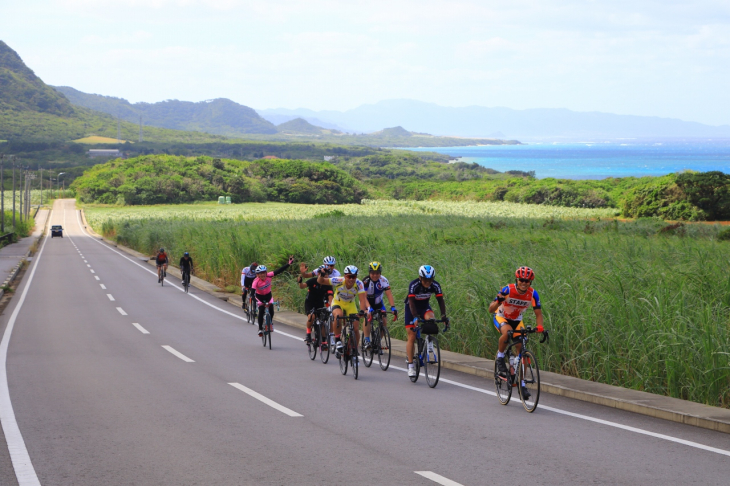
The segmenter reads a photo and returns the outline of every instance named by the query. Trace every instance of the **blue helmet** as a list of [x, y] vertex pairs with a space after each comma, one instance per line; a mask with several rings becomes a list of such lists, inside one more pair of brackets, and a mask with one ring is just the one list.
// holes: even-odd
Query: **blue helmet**
[[267, 267], [264, 265], [258, 265], [257, 269], [256, 267], [255, 273], [259, 273], [266, 272], [268, 271]]
[[336, 260], [334, 256], [326, 256], [323, 260], [323, 264], [326, 265], [334, 265], [336, 264]]
[[358, 271], [358, 269], [356, 266], [352, 265], [347, 265], [344, 270], [344, 274], [357, 275]]
[[435, 270], [432, 266], [428, 265], [424, 265], [419, 268], [419, 276], [423, 278], [432, 279], [434, 278], [435, 274]]

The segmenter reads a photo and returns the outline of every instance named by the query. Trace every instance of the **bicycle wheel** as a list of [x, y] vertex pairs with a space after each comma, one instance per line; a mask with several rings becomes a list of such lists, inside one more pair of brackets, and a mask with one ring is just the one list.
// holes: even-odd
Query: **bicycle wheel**
[[[519, 381], [520, 398], [526, 411], [532, 413], [537, 407], [540, 394], [540, 381], [538, 364], [533, 354], [529, 351], [523, 351], [518, 373]], [[522, 382], [524, 381], [526, 390], [530, 396], [526, 399], [523, 395]]]
[[325, 364], [329, 361], [331, 343], [329, 341], [329, 329], [328, 320], [323, 320], [325, 321], [320, 322], [321, 333], [320, 346], [320, 358], [323, 364]]
[[359, 359], [355, 339], [353, 335], [351, 335], [349, 340], [350, 344], [349, 355], [351, 363], [350, 362], [355, 381], [358, 377], [359, 365]]
[[376, 335], [371, 331], [371, 344], [369, 349], [367, 349], [364, 343], [364, 332], [362, 332], [362, 353], [363, 361], [366, 367], [371, 367], [374, 356]]
[[258, 307], [256, 303], [252, 301], [250, 304], [250, 308], [252, 313], [252, 322], [251, 320], [252, 325], [256, 325], [258, 320]]
[[339, 360], [340, 370], [343, 375], [346, 375], [348, 366], [349, 356], [347, 356], [347, 347], [345, 346], [343, 347], [343, 351], [339, 356]]
[[[428, 336], [426, 339], [426, 344], [424, 347], [424, 366], [427, 383], [432, 389], [437, 385], [439, 380], [441, 363], [440, 358], [440, 349], [437, 336]], [[432, 350], [427, 349], [429, 340], [432, 344]]]
[[410, 380], [414, 383], [418, 380], [420, 373], [420, 354], [423, 344], [422, 338], [417, 338], [415, 345], [417, 350], [414, 354], [413, 361], [416, 372], [415, 376], [411, 377], [409, 376]]
[[272, 343], [272, 339], [273, 331], [271, 315], [267, 312], [265, 317], [266, 327], [266, 331], [265, 333], [268, 337], [268, 345], [270, 351], [271, 349]]
[[307, 344], [310, 360], [314, 360], [316, 358], [317, 350], [319, 346], [319, 327], [318, 322], [315, 321], [314, 325], [312, 327], [310, 336], [311, 342]]
[[385, 372], [389, 367], [391, 356], [391, 341], [389, 333], [388, 328], [381, 325], [378, 334], [378, 342], [377, 347], [378, 351], [378, 356], [380, 367]]
[[511, 399], [512, 389], [511, 379], [507, 377], [500, 376], [498, 370], [496, 360], [495, 361], [494, 374], [494, 378], [497, 395], [499, 400], [502, 405], [507, 405]]

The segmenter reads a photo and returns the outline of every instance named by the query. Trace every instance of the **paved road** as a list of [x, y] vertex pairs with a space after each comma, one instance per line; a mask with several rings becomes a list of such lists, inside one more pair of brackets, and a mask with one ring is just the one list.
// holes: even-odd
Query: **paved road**
[[[50, 222], [67, 228], [67, 238], [48, 240], [30, 271], [1, 320], [5, 325], [28, 287], [25, 302], [17, 314], [7, 355], [8, 386], [14, 414], [35, 472], [42, 485], [96, 485], [386, 484], [452, 484], [472, 485], [509, 484], [727, 484], [730, 480], [730, 436], [544, 394], [536, 413], [527, 415], [517, 401], [505, 407], [483, 391], [492, 391], [489, 381], [446, 370], [437, 389], [429, 389], [423, 380], [411, 385], [403, 370], [362, 369], [358, 380], [340, 375], [337, 363], [309, 362], [300, 331], [278, 324], [271, 351], [262, 347], [254, 327], [237, 318], [237, 309], [193, 288], [188, 296], [172, 285], [160, 287], [148, 267], [82, 233], [72, 201], [56, 201]], [[17, 484], [8, 471], [6, 450], [0, 454], [0, 485]], [[241, 386], [273, 402], [266, 403], [241, 390]]]

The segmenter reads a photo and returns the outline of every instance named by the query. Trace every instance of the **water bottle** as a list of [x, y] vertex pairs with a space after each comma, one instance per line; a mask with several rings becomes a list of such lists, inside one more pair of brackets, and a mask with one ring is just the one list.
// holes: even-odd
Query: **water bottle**
[[428, 354], [433, 354], [434, 350], [433, 342], [430, 338], [428, 341], [427, 339], [427, 350]]

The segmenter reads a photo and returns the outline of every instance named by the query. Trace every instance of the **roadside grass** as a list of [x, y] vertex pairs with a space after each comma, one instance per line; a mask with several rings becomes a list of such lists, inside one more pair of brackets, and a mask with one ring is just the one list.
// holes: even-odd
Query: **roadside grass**
[[[486, 309], [500, 287], [512, 281], [515, 267], [529, 264], [538, 274], [533, 287], [541, 294], [546, 327], [552, 331], [550, 345], [533, 344], [542, 368], [576, 377], [724, 407], [730, 406], [730, 258], [730, 242], [718, 240], [720, 225], [685, 225], [681, 231], [665, 230], [668, 225], [659, 219], [643, 219], [627, 222], [588, 216], [582, 219], [566, 219], [557, 215], [541, 217], [489, 215], [487, 211], [470, 216], [446, 213], [431, 201], [421, 205], [394, 202], [376, 214], [352, 214], [346, 205], [336, 207], [346, 215], [314, 216], [334, 210], [328, 206], [264, 205], [266, 216], [240, 204], [240, 211], [254, 211], [246, 217], [200, 205], [197, 212], [179, 207], [121, 208], [86, 207], [88, 221], [96, 230], [144, 253], [164, 245], [173, 259], [189, 250], [196, 262], [196, 275], [220, 286], [239, 286], [241, 267], [255, 261], [275, 267], [284, 263], [290, 253], [315, 268], [325, 255], [336, 255], [340, 269], [349, 264], [357, 265], [363, 274], [370, 260], [382, 261], [402, 315], [407, 286], [423, 263], [434, 265], [445, 294], [453, 331], [443, 336], [444, 349], [492, 358], [496, 351], [497, 335]], [[299, 289], [293, 272], [276, 277], [276, 292], [286, 306], [302, 312], [305, 293]], [[404, 338], [403, 321], [392, 325], [393, 336]], [[526, 312], [528, 325], [534, 323], [534, 314]]]

